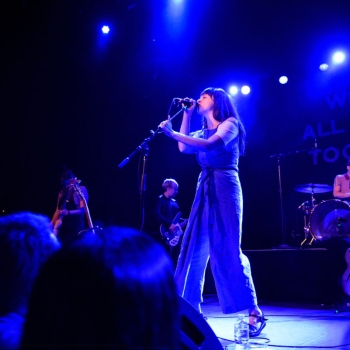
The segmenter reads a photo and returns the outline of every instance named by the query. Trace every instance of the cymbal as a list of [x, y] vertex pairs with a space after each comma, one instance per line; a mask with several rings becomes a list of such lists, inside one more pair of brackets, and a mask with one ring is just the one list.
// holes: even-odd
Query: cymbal
[[328, 185], [324, 184], [319, 184], [307, 183], [309, 184], [298, 185], [294, 188], [297, 192], [306, 193], [324, 193], [329, 192], [333, 190], [333, 186]]

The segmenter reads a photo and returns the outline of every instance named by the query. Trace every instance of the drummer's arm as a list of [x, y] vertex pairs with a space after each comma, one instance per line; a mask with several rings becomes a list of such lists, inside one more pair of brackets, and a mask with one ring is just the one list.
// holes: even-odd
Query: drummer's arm
[[344, 192], [346, 193], [341, 192], [341, 186], [336, 184], [335, 183], [333, 190], [333, 196], [336, 198], [342, 199], [349, 198], [350, 196], [350, 188], [348, 192]]

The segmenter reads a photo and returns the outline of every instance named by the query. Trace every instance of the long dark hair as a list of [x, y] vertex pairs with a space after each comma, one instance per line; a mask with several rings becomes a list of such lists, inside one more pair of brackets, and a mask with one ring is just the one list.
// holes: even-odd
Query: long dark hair
[[92, 350], [96, 349], [107, 350], [116, 349], [173, 350], [177, 349], [178, 339], [178, 318], [177, 297], [171, 262], [164, 249], [149, 236], [131, 229], [112, 227], [95, 234], [88, 232], [69, 247], [64, 247], [47, 262], [37, 280], [31, 299], [23, 336], [21, 349], [80, 349]]
[[[240, 155], [244, 155], [245, 147], [246, 134], [244, 126], [239, 115], [230, 95], [220, 88], [209, 87], [202, 91], [201, 95], [206, 94], [212, 98], [214, 102], [213, 115], [215, 120], [222, 122], [230, 117], [234, 117], [238, 122], [239, 136], [239, 140], [238, 140]], [[205, 118], [203, 116], [203, 127], [207, 129], [207, 123]]]

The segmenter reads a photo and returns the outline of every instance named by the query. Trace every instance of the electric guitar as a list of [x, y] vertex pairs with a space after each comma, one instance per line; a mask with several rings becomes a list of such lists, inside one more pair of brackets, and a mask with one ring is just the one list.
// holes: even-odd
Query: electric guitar
[[[89, 229], [93, 229], [93, 225], [89, 210], [86, 199], [85, 198], [79, 186], [79, 185], [81, 181], [76, 178], [69, 180], [69, 186], [71, 186], [76, 194], [78, 195], [83, 204], [88, 225]], [[55, 222], [53, 230], [54, 234], [57, 236], [59, 229], [62, 224], [62, 221], [63, 215], [59, 215], [56, 221]], [[66, 201], [64, 201], [62, 208], [62, 209], [66, 209]]]
[[[59, 231], [59, 227], [60, 228], [62, 224], [62, 220], [63, 216], [59, 214], [55, 222], [53, 229], [54, 235], [57, 236]], [[66, 200], [63, 204], [62, 209], [66, 209]]]
[[79, 186], [79, 184], [81, 181], [76, 178], [70, 180], [70, 185], [71, 185], [75, 192], [79, 197], [82, 200], [85, 211], [85, 213], [89, 229], [92, 229], [93, 227], [92, 218], [91, 220], [90, 212], [88, 207], [87, 202]]
[[182, 213], [180, 211], [175, 217], [172, 222], [176, 227], [174, 233], [172, 230], [165, 228], [163, 224], [160, 225], [160, 232], [162, 237], [168, 245], [173, 247], [177, 245], [181, 236], [183, 232], [182, 228], [187, 224], [188, 219], [183, 220], [181, 223], [179, 222]]
[[349, 297], [350, 295], [350, 248], [348, 248], [345, 254], [345, 259], [347, 263], [347, 268], [342, 277], [342, 282], [343, 290]]

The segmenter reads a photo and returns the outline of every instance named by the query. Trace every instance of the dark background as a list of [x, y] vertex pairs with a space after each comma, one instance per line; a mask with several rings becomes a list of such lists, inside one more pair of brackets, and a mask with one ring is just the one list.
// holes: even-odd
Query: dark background
[[[1, 178], [0, 209], [5, 213], [27, 210], [52, 216], [56, 203], [60, 170], [63, 165], [67, 165], [88, 189], [90, 212], [94, 223], [103, 226], [112, 224], [138, 227], [140, 211], [139, 179], [142, 160], [137, 153], [121, 170], [118, 166], [166, 117], [173, 97], [197, 97], [205, 87], [214, 86], [226, 89], [233, 83], [250, 85], [252, 91], [248, 96], [238, 95], [235, 101], [247, 131], [247, 151], [240, 161], [240, 173], [244, 197], [244, 222], [243, 249], [267, 248], [284, 243], [297, 246], [303, 238], [303, 213], [296, 207], [310, 198], [309, 194], [295, 192], [294, 187], [301, 184], [316, 183], [332, 185], [335, 175], [346, 172], [346, 159], [350, 157], [349, 123], [350, 109], [350, 81], [349, 58], [344, 64], [322, 73], [318, 68], [321, 63], [329, 63], [332, 51], [340, 47], [350, 52], [350, 6], [348, 1], [333, 0], [315, 1], [306, 0], [266, 1], [253, 0], [183, 1], [177, 5], [172, 1], [83, 0], [22, 1], [14, 0], [1, 10], [1, 83], [0, 87], [1, 133]], [[161, 194], [161, 183], [167, 177], [174, 177], [180, 184], [178, 199], [185, 217], [189, 214], [200, 169], [193, 156], [178, 153], [176, 142], [158, 134], [151, 142], [147, 166], [147, 187], [145, 201], [145, 231], [157, 231], [152, 215], [156, 197]], [[282, 233], [278, 172], [278, 158], [280, 163], [286, 235]], [[315, 195], [317, 203], [332, 198], [332, 192]], [[315, 160], [309, 152], [317, 139], [319, 153]], [[100, 28], [107, 23], [112, 29], [108, 36], [102, 36]], [[282, 74], [289, 77], [288, 85], [279, 84], [278, 79]], [[181, 116], [174, 119], [175, 131], [180, 127]], [[200, 116], [194, 119], [194, 128], [200, 125]], [[179, 109], [172, 108], [171, 116]]]

